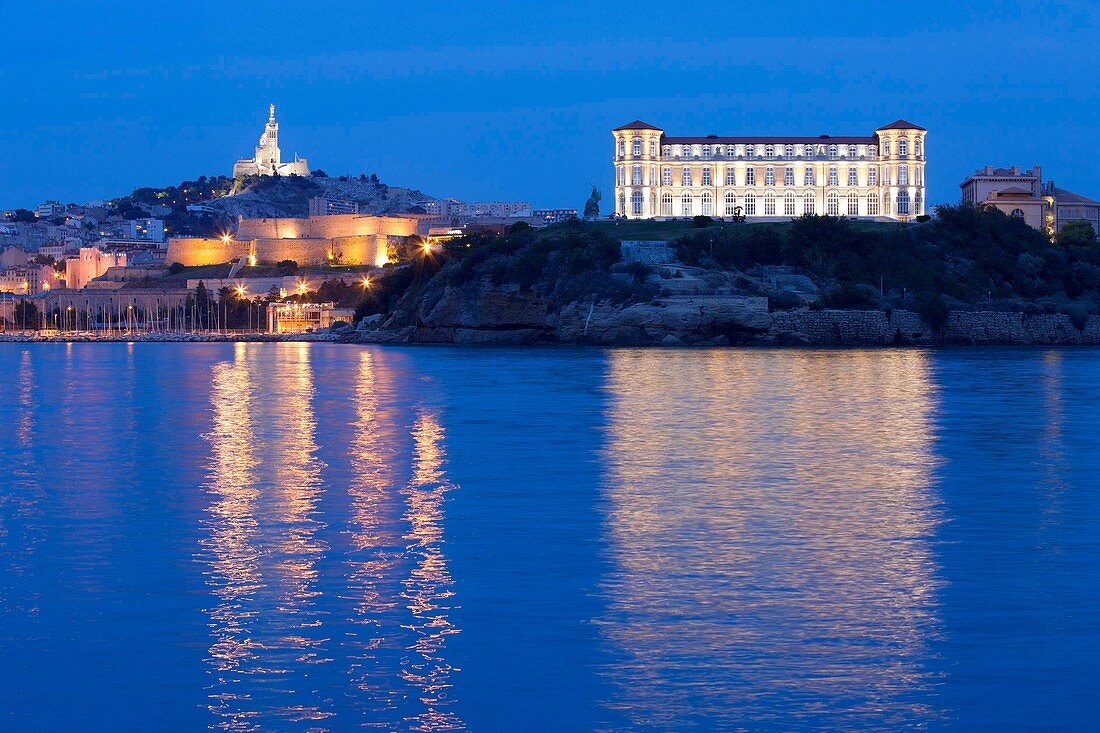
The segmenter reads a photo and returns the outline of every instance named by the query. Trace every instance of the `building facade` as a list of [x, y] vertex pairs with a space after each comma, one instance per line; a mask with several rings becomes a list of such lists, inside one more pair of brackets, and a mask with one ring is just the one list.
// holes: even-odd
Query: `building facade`
[[667, 219], [704, 216], [726, 219], [786, 219], [809, 214], [906, 221], [925, 214], [925, 129], [900, 119], [866, 136], [770, 137], [670, 137], [659, 128], [637, 120], [614, 130], [615, 214], [629, 219]]
[[278, 139], [279, 128], [275, 114], [275, 104], [270, 104], [269, 119], [261, 136], [253, 159], [239, 159], [233, 166], [233, 177], [261, 175], [293, 175], [308, 176], [310, 172], [306, 159], [300, 159], [295, 155], [293, 162], [282, 162]]
[[69, 289], [82, 289], [92, 280], [105, 274], [110, 267], [125, 267], [127, 263], [127, 255], [123, 253], [105, 252], [96, 247], [83, 247], [79, 249], [78, 257], [66, 259], [66, 279], [65, 286]]
[[360, 213], [360, 208], [358, 202], [350, 200], [326, 198], [327, 197], [313, 197], [309, 199], [309, 216], [319, 216], [343, 214], [356, 214]]
[[1095, 232], [1100, 233], [1100, 202], [1056, 186], [1053, 181], [1043, 182], [1041, 166], [1035, 165], [1031, 170], [1022, 170], [1017, 166], [1006, 168], [985, 167], [977, 170], [960, 184], [963, 204], [971, 206], [992, 206], [1010, 216], [1021, 218], [1030, 226], [1045, 233], [1053, 240], [1066, 224], [1075, 221], [1084, 221], [1090, 224]]

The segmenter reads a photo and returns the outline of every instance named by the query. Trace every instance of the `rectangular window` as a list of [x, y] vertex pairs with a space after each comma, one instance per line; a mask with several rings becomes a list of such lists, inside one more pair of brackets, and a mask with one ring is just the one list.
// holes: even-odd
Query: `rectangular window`
[[830, 167], [828, 170], [828, 184], [833, 186], [838, 185], [838, 169], [835, 167]]
[[692, 200], [690, 195], [684, 195], [682, 198], [682, 216], [692, 216]]
[[898, 165], [898, 185], [908, 185], [908, 165]]
[[751, 167], [746, 169], [746, 186], [755, 186], [755, 169]]
[[809, 186], [814, 186], [814, 169], [811, 167], [806, 167], [804, 174], [804, 185]]
[[725, 173], [725, 185], [730, 186], [736, 185], [735, 173], [735, 169], [731, 166], [726, 168]]
[[711, 168], [709, 166], [702, 168], [702, 186], [710, 186], [712, 182], [711, 179]]
[[662, 215], [671, 217], [673, 214], [673, 204], [671, 195], [667, 195], [662, 198]]
[[847, 212], [849, 216], [858, 216], [858, 198], [855, 193], [849, 195], [848, 200]]
[[770, 193], [765, 197], [764, 206], [764, 216], [775, 216], [776, 212], [776, 202], [774, 197]]
[[682, 171], [682, 178], [681, 182], [683, 186], [691, 186], [692, 184], [691, 169], [685, 166]]
[[637, 186], [642, 186], [642, 166], [636, 165], [632, 167], [632, 185]]
[[868, 186], [878, 186], [877, 175], [877, 167], [870, 167], [868, 170]]
[[765, 185], [769, 186], [773, 186], [775, 183], [775, 174], [774, 167], [768, 166], [765, 170]]
[[879, 200], [877, 194], [871, 194], [868, 198], [868, 215], [873, 216], [878, 216], [879, 212]]
[[857, 169], [854, 167], [850, 167], [848, 170], [848, 186], [857, 186], [858, 182]]
[[[889, 186], [891, 181], [890, 172], [890, 166], [883, 166], [883, 186]], [[887, 198], [887, 206], [889, 205], [889, 201]]]
[[794, 171], [793, 167], [786, 167], [784, 174], [784, 185], [789, 186], [794, 186]]
[[784, 216], [795, 216], [795, 199], [794, 194], [788, 193], [784, 200]]
[[[672, 173], [670, 167], [664, 167], [662, 170], [662, 184], [666, 186], [672, 186]], [[671, 215], [671, 212], [668, 213]]]

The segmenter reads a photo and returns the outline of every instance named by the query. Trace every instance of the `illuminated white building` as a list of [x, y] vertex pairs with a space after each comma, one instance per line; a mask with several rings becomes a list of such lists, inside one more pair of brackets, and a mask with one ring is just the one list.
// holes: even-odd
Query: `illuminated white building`
[[80, 289], [85, 287], [90, 281], [103, 275], [112, 267], [125, 267], [127, 263], [127, 254], [121, 253], [105, 252], [95, 247], [81, 247], [76, 258], [70, 258], [66, 260], [66, 287], [70, 289]]
[[352, 323], [355, 310], [348, 308], [339, 308], [333, 303], [307, 303], [285, 302], [283, 303], [270, 303], [267, 307], [268, 331], [272, 333], [293, 333], [316, 332], [330, 327], [336, 322]]
[[278, 140], [278, 125], [275, 115], [275, 105], [271, 103], [268, 121], [257, 145], [254, 158], [237, 160], [233, 168], [233, 177], [257, 175], [279, 175], [284, 176], [294, 174], [307, 177], [310, 173], [306, 159], [300, 159], [295, 155], [293, 162], [282, 162]]
[[907, 221], [925, 213], [925, 129], [902, 120], [883, 126], [869, 136], [770, 137], [670, 137], [659, 128], [637, 120], [614, 130], [615, 212], [629, 219], [669, 219], [704, 215], [718, 218], [785, 219], [810, 214]]

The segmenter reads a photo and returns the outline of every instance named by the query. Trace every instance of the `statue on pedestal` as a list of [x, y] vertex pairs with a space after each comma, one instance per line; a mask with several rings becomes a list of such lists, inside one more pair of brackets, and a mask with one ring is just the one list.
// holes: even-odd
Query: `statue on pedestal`
[[583, 213], [583, 219], [586, 221], [594, 221], [599, 219], [600, 212], [599, 203], [601, 199], [601, 194], [598, 188], [592, 183], [592, 190], [590, 195], [584, 206]]

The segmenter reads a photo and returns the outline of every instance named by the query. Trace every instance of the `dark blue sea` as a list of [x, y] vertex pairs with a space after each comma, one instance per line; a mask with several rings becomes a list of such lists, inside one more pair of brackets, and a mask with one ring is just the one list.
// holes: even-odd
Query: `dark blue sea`
[[0, 344], [0, 731], [1092, 731], [1100, 708], [1100, 351], [1027, 349], [877, 350], [480, 350], [308, 344]]

